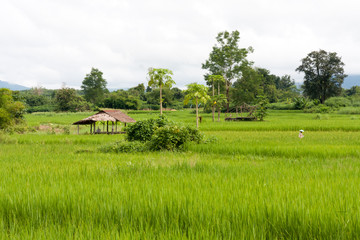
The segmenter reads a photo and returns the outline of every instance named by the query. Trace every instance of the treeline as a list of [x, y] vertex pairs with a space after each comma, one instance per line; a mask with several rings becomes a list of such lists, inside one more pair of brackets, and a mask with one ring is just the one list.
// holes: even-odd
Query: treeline
[[[152, 88], [141, 83], [134, 87], [125, 90], [123, 89], [109, 92], [106, 87], [101, 91], [94, 91], [85, 93], [84, 88], [80, 90], [69, 88], [64, 88], [56, 90], [51, 90], [40, 87], [35, 87], [29, 90], [17, 91], [19, 101], [23, 102], [27, 113], [37, 112], [66, 111], [75, 112], [93, 110], [100, 108], [107, 108], [137, 110], [144, 109], [159, 110], [159, 105], [160, 99], [159, 88]], [[232, 106], [243, 103], [255, 103], [257, 95], [264, 95], [268, 98], [270, 102], [276, 102], [299, 96], [299, 91], [289, 76], [283, 76], [281, 77], [271, 74], [269, 70], [259, 68], [257, 69], [250, 69], [243, 75], [241, 79], [237, 80], [230, 89], [232, 101]], [[176, 87], [168, 88], [166, 87], [162, 89], [162, 104], [164, 108], [181, 109], [184, 107], [184, 97], [186, 91]], [[225, 86], [223, 82], [219, 87], [221, 92], [225, 92]], [[211, 95], [211, 87], [208, 94]], [[90, 99], [97, 99], [91, 102]], [[186, 108], [192, 105], [185, 105]]]

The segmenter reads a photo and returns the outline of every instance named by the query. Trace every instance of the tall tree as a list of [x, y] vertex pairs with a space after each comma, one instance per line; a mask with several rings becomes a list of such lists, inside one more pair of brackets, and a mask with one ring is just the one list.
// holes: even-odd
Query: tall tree
[[302, 64], [295, 71], [302, 72], [305, 74], [304, 78], [304, 82], [303, 86], [305, 95], [313, 99], [319, 99], [322, 105], [328, 97], [337, 96], [341, 93], [342, 88], [341, 87], [345, 77], [348, 76], [344, 72], [344, 64], [339, 57], [336, 52], [327, 52], [324, 50], [320, 50], [318, 51], [314, 51], [310, 53], [302, 60]]
[[210, 98], [210, 97], [207, 92], [208, 90], [206, 86], [200, 84], [194, 83], [187, 85], [188, 89], [187, 89], [184, 101], [184, 104], [188, 104], [190, 100], [191, 101], [195, 104], [196, 108], [196, 123], [197, 129], [199, 126], [198, 122], [199, 120], [198, 111], [198, 107], [199, 103], [203, 103], [205, 104]]
[[[230, 33], [227, 31], [223, 31], [225, 32], [220, 32], [216, 38], [217, 44], [213, 47], [212, 51], [209, 56], [209, 58], [202, 66], [203, 69], [207, 69], [209, 71], [209, 75], [220, 75], [224, 77], [225, 81], [226, 92], [227, 102], [227, 112], [229, 112], [230, 94], [230, 88], [232, 85], [232, 81], [239, 78], [243, 69], [252, 64], [246, 59], [249, 52], [253, 52], [252, 47], [244, 48], [239, 48], [240, 33], [238, 31], [234, 31]], [[211, 86], [211, 82], [207, 84]]]
[[84, 92], [84, 96], [87, 101], [97, 105], [101, 104], [104, 98], [104, 94], [108, 92], [107, 87], [106, 89], [107, 82], [103, 77], [103, 73], [97, 69], [96, 68], [92, 68], [90, 73], [86, 75], [82, 83], [81, 89], [82, 88]]
[[234, 87], [232, 91], [232, 97], [237, 106], [244, 104], [244, 103], [249, 104], [255, 104], [258, 95], [262, 95], [263, 93], [263, 87], [262, 85], [264, 81], [264, 77], [263, 76], [260, 72], [255, 69], [251, 67], [246, 67], [243, 71], [242, 77], [237, 80], [234, 84]]
[[159, 88], [160, 92], [160, 115], [162, 115], [162, 105], [163, 101], [162, 96], [162, 89], [165, 87], [171, 88], [174, 83], [175, 85], [175, 83], [171, 76], [173, 73], [172, 71], [168, 69], [158, 68], [159, 69], [153, 68], [149, 68], [148, 73], [148, 77], [149, 77], [148, 81], [148, 85], [153, 88]]
[[56, 91], [56, 93], [55, 100], [57, 105], [56, 108], [57, 111], [69, 111], [74, 112], [90, 110], [89, 104], [82, 97], [78, 95], [75, 89], [69, 88], [63, 88]]

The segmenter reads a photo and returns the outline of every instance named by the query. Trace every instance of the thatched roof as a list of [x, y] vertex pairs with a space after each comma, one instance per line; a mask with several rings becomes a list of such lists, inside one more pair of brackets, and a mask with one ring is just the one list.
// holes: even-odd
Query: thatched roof
[[135, 120], [119, 110], [103, 110], [91, 116], [81, 120], [74, 123], [72, 124], [75, 125], [84, 125], [91, 124], [95, 122], [102, 121], [106, 122], [107, 121], [115, 122], [118, 121], [126, 123], [129, 123], [136, 122]]

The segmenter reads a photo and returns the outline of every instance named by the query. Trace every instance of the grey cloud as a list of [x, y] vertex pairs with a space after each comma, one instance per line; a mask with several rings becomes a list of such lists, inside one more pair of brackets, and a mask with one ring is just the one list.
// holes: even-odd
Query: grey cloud
[[45, 1], [5, 0], [0, 11], [0, 80], [31, 86], [41, 85], [50, 88], [60, 88], [63, 81], [69, 86], [79, 88], [84, 77], [94, 66], [104, 72], [109, 88], [128, 88], [146, 82], [146, 75], [148, 67], [163, 67], [173, 69], [178, 88], [193, 82], [203, 82], [203, 71], [200, 66], [208, 57], [218, 32], [226, 30], [239, 30], [241, 35], [240, 47], [254, 46], [255, 52], [248, 57], [255, 62], [255, 66], [264, 67], [279, 75], [289, 74], [299, 82], [302, 78], [294, 71], [304, 56], [311, 51], [321, 49], [338, 52], [343, 58], [348, 73], [359, 73], [360, 31], [356, 25], [358, 19], [356, 10], [359, 6], [358, 2], [349, 0], [341, 1], [310, 0], [300, 1], [279, 0], [273, 1], [258, 0], [252, 1], [243, 1], [227, 0], [222, 2], [216, 1], [187, 0], [181, 1], [110, 0], [106, 1], [94, 0], [62, 0]]

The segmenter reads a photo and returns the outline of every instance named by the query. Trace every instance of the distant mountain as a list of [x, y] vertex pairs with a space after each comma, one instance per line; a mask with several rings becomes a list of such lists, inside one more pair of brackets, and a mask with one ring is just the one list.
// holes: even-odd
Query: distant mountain
[[348, 77], [344, 79], [344, 83], [342, 84], [342, 88], [347, 89], [349, 89], [354, 86], [360, 86], [360, 75], [349, 75]]
[[0, 88], [7, 88], [14, 91], [17, 90], [26, 90], [30, 89], [30, 88], [16, 84], [13, 84], [3, 81], [0, 80]]
[[[349, 89], [354, 86], [360, 86], [360, 75], [349, 75], [349, 76], [345, 78], [343, 84], [342, 83], [342, 88], [347, 89]], [[296, 82], [295, 85], [300, 89], [303, 82]]]

